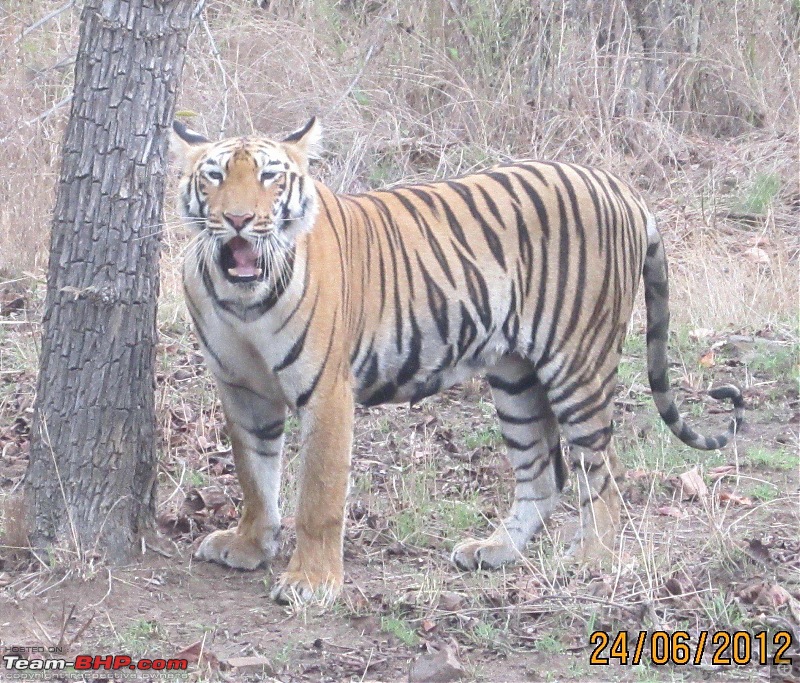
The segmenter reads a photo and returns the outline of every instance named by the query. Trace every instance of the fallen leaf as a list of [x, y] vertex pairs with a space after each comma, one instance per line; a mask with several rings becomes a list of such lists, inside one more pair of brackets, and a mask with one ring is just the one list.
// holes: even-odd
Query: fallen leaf
[[657, 509], [657, 514], [664, 516], [675, 517], [673, 518], [681, 519], [686, 516], [686, 512], [680, 508], [673, 506], [664, 506]]
[[463, 605], [465, 600], [464, 596], [454, 592], [445, 591], [441, 593], [438, 603], [438, 608], [445, 611], [458, 611]]
[[709, 470], [708, 474], [713, 481], [717, 481], [723, 477], [736, 472], [736, 466], [732, 464], [727, 464], [715, 467]]
[[749, 506], [753, 504], [753, 502], [751, 498], [727, 491], [721, 490], [719, 493], [719, 500], [723, 502], [728, 502], [740, 505]]
[[683, 499], [707, 496], [709, 491], [696, 465], [690, 470], [678, 476], [681, 487]]
[[408, 678], [409, 683], [449, 683], [461, 680], [466, 674], [464, 668], [458, 659], [455, 647], [446, 643], [441, 650], [420, 655], [411, 665]]
[[759, 247], [754, 246], [741, 253], [745, 258], [755, 264], [768, 266], [771, 265], [771, 259], [768, 253]]
[[434, 621], [427, 619], [423, 619], [421, 626], [422, 630], [426, 633], [428, 633], [436, 629], [437, 625]]
[[709, 351], [702, 355], [698, 361], [700, 366], [706, 368], [710, 368], [716, 366], [715, 354], [713, 350], [709, 350]]
[[192, 663], [198, 663], [206, 666], [212, 669], [219, 669], [220, 665], [219, 659], [214, 654], [204, 647], [204, 641], [199, 640], [183, 649], [175, 655], [175, 659], [185, 659]]
[[222, 490], [217, 487], [205, 487], [197, 492], [205, 508], [215, 511], [222, 507], [229, 500]]
[[786, 589], [779, 585], [762, 581], [757, 581], [742, 588], [738, 593], [739, 598], [745, 603], [768, 607], [779, 607], [788, 603], [792, 600], [792, 596]]

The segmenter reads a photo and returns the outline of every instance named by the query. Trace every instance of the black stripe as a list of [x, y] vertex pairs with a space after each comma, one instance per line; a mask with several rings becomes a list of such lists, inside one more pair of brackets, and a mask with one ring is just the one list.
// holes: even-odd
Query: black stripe
[[411, 328], [411, 337], [407, 356], [397, 375], [397, 385], [401, 386], [413, 378], [420, 368], [420, 359], [422, 344], [422, 340], [420, 330], [415, 317], [413, 311], [409, 311], [409, 316]]
[[595, 451], [603, 450], [609, 443], [612, 433], [612, 428], [610, 424], [587, 435], [571, 439], [569, 439], [569, 444]]
[[392, 382], [387, 382], [381, 386], [368, 398], [363, 403], [364, 406], [375, 406], [392, 400], [396, 394], [397, 390], [397, 386]]
[[255, 449], [255, 453], [259, 456], [263, 458], [272, 458], [280, 456], [280, 451], [278, 450], [266, 451], [268, 450]]
[[456, 239], [462, 247], [464, 251], [474, 258], [475, 255], [465, 235], [457, 218], [446, 201], [442, 200], [442, 207], [446, 216], [451, 232], [455, 235]]
[[528, 451], [541, 442], [541, 439], [535, 438], [529, 442], [525, 443], [517, 440], [504, 434], [504, 439], [508, 447], [516, 450], [523, 451]]
[[555, 193], [558, 205], [560, 224], [559, 257], [559, 262], [557, 268], [557, 280], [556, 291], [554, 292], [555, 304], [551, 314], [551, 323], [547, 338], [542, 347], [542, 356], [537, 362], [537, 367], [541, 367], [544, 363], [550, 359], [551, 347], [561, 323], [561, 312], [566, 299], [565, 295], [569, 273], [569, 264], [571, 256], [570, 249], [570, 233], [567, 227], [566, 207], [559, 189], [555, 187]]
[[543, 453], [538, 455], [532, 460], [525, 464], [515, 468], [515, 476], [519, 477], [520, 473], [527, 472], [538, 465], [526, 479], [532, 481], [537, 479], [547, 470], [551, 463], [550, 453]]
[[193, 325], [195, 332], [199, 338], [203, 347], [226, 374], [231, 375], [230, 371], [210, 344], [199, 322], [199, 312], [195, 307], [187, 291], [184, 288], [187, 306]]
[[[431, 229], [429, 224], [416, 208], [411, 201], [399, 192], [395, 192], [394, 194], [412, 216], [425, 238], [426, 243], [430, 248], [440, 267], [450, 283], [455, 288], [456, 286], [448, 261], [437, 238]], [[408, 188], [410, 191], [414, 188]]]
[[447, 186], [462, 198], [471, 214], [473, 219], [477, 222], [482, 231], [493, 256], [505, 273], [506, 267], [502, 245], [498, 236], [485, 219], [475, 201], [470, 188], [457, 181], [444, 181]]
[[485, 280], [476, 266], [462, 254], [458, 254], [461, 264], [469, 296], [485, 329], [490, 329], [492, 322], [492, 316], [488, 288]]
[[474, 341], [477, 336], [477, 327], [468, 312], [463, 302], [460, 302], [460, 310], [459, 312], [461, 320], [457, 345], [457, 361], [461, 360], [469, 347]]
[[658, 375], [648, 372], [648, 379], [651, 390], [656, 393], [666, 393], [670, 388], [667, 372], [663, 372]]
[[244, 391], [245, 392], [251, 394], [257, 398], [266, 401], [272, 401], [273, 398], [262, 394], [244, 385], [226, 381], [218, 376], [215, 376], [215, 380], [220, 383], [231, 389]]
[[441, 288], [436, 283], [426, 268], [418, 253], [417, 258], [419, 268], [424, 280], [426, 288], [428, 303], [439, 334], [443, 342], [447, 342], [449, 333], [448, 300]]
[[532, 424], [541, 420], [542, 416], [537, 415], [531, 416], [514, 416], [504, 412], [497, 408], [495, 409], [499, 420], [503, 423], [514, 425], [527, 425]]
[[528, 297], [531, 291], [533, 267], [533, 249], [527, 224], [524, 219], [520, 208], [515, 204], [513, 207], [515, 214], [517, 229], [518, 246], [520, 254], [519, 259], [523, 263], [525, 270], [525, 279], [524, 296]]
[[313, 322], [315, 315], [317, 305], [319, 300], [320, 291], [318, 288], [316, 296], [304, 328], [302, 332], [296, 340], [283, 360], [274, 367], [273, 371], [277, 373], [295, 363], [301, 354], [304, 347], [308, 332]]
[[[298, 409], [302, 408], [307, 404], [317, 385], [320, 379], [329, 359], [334, 339], [336, 339], [337, 333], [335, 323], [330, 334], [325, 356], [319, 370], [313, 379], [308, 389], [300, 394], [297, 399], [296, 404]], [[334, 320], [336, 316], [336, 312], [334, 312]]]
[[509, 312], [501, 327], [501, 329], [508, 342], [510, 348], [515, 348], [519, 330], [519, 318], [517, 310], [517, 304], [516, 289], [512, 283], [511, 290], [511, 299], [509, 307]]
[[533, 372], [516, 380], [508, 380], [496, 375], [489, 374], [485, 377], [493, 389], [502, 391], [510, 395], [518, 395], [531, 388], [538, 383], [537, 373]]

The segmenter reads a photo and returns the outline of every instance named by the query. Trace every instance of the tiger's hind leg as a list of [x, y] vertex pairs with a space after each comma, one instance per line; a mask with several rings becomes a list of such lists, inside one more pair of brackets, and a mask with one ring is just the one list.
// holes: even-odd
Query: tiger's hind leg
[[548, 396], [568, 445], [568, 459], [578, 481], [580, 525], [568, 553], [579, 563], [605, 559], [613, 554], [620, 520], [621, 502], [618, 484], [622, 471], [611, 441], [612, 427], [612, 405], [613, 389], [616, 385], [616, 369], [603, 382], [597, 381], [548, 389]]
[[518, 357], [505, 357], [491, 372], [487, 378], [492, 388], [495, 405], [508, 451], [508, 458], [514, 470], [516, 479], [515, 498], [510, 514], [486, 540], [465, 539], [454, 548], [452, 560], [460, 569], [495, 568], [518, 559], [528, 540], [542, 529], [555, 507], [566, 477], [566, 467], [561, 451], [558, 423], [549, 406], [545, 391], [539, 383], [532, 362]]

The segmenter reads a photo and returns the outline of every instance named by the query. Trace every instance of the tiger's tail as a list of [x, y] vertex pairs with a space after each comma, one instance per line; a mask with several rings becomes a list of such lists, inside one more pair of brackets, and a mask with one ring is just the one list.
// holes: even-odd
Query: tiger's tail
[[661, 417], [669, 428], [683, 443], [700, 450], [712, 450], [724, 447], [733, 437], [744, 421], [744, 403], [740, 389], [733, 385], [722, 386], [708, 391], [711, 397], [718, 400], [731, 399], [734, 409], [733, 418], [726, 432], [713, 437], [704, 436], [693, 430], [679, 414], [669, 383], [667, 351], [669, 322], [668, 279], [666, 258], [661, 238], [652, 215], [648, 219], [648, 246], [643, 271], [647, 320], [647, 356], [648, 378], [654, 402]]

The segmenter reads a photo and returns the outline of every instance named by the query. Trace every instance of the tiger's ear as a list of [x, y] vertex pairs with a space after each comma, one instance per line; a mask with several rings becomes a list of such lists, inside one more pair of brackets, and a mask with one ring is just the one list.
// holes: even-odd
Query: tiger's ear
[[185, 124], [176, 120], [173, 123], [170, 139], [170, 150], [175, 156], [180, 164], [188, 171], [195, 163], [208, 147], [210, 143], [208, 139], [199, 133], [188, 128]]
[[303, 127], [284, 138], [282, 142], [286, 144], [290, 144], [297, 148], [306, 158], [318, 158], [322, 150], [322, 128], [316, 117], [312, 117]]

